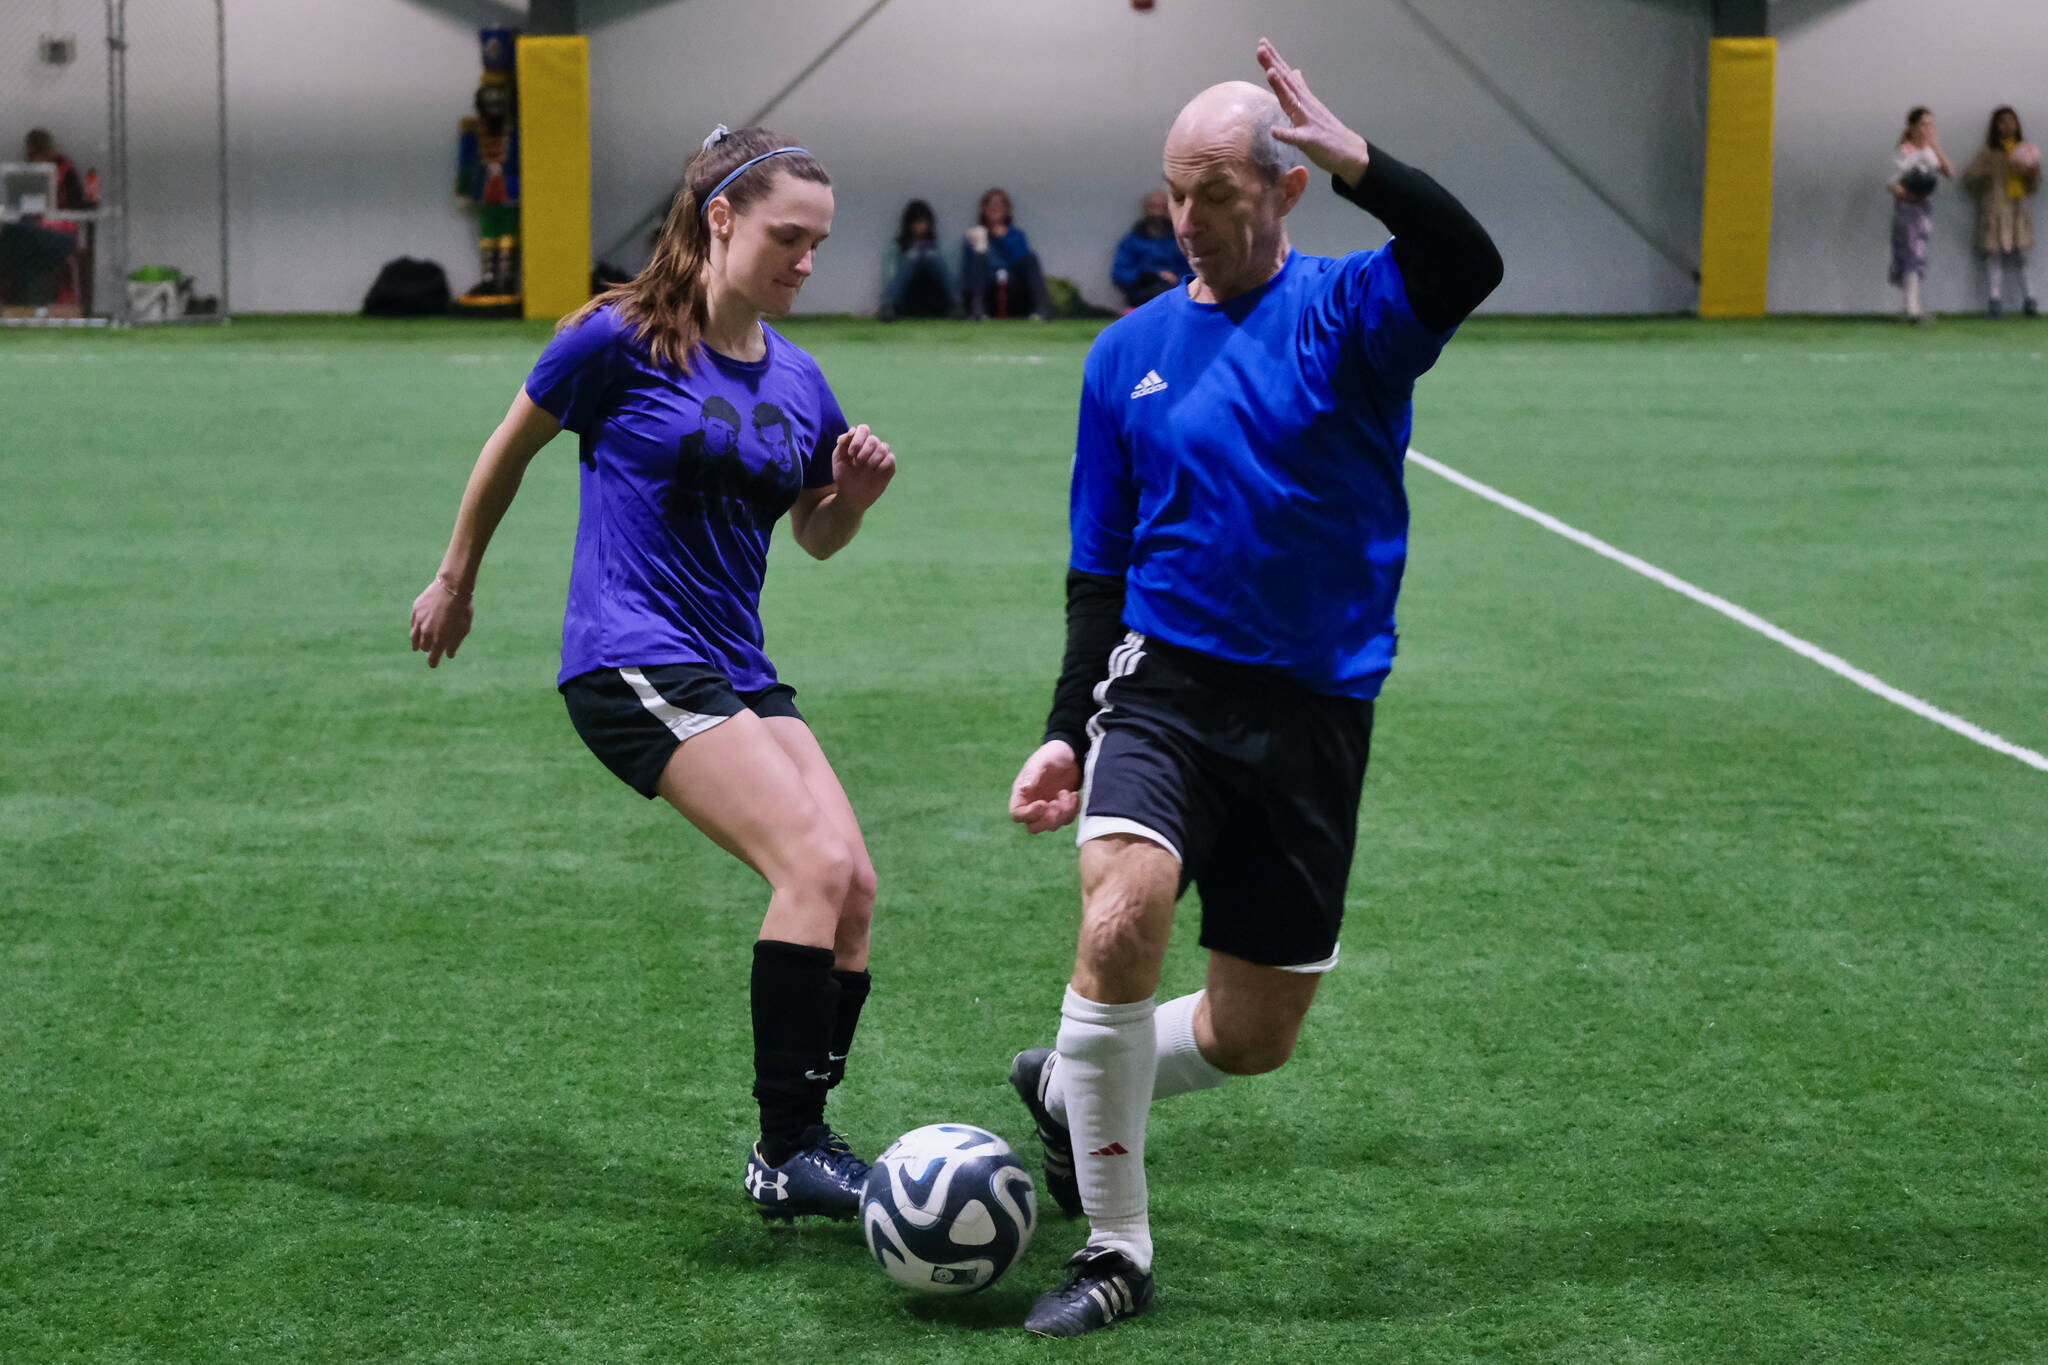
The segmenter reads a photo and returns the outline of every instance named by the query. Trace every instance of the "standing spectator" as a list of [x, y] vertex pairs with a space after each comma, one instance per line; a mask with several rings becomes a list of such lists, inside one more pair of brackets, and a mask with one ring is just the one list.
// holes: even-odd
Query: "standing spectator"
[[980, 199], [977, 226], [968, 230], [962, 253], [962, 278], [969, 316], [977, 322], [992, 313], [998, 316], [1021, 316], [1026, 308], [1043, 321], [1051, 318], [1053, 310], [1040, 265], [1022, 229], [1014, 224], [1011, 199], [1002, 188], [990, 188]]
[[898, 316], [945, 317], [951, 314], [956, 293], [939, 244], [933, 208], [923, 199], [914, 199], [905, 204], [898, 232], [885, 258], [883, 301], [877, 313], [878, 321], [893, 322]]
[[2019, 117], [2011, 106], [2002, 106], [1991, 115], [1984, 147], [1977, 151], [1961, 178], [1976, 200], [1975, 248], [1983, 262], [1987, 287], [1987, 316], [1997, 319], [2002, 313], [2002, 276], [2008, 268], [2019, 275], [2025, 315], [2036, 316], [2039, 308], [2028, 274], [2028, 255], [2034, 242], [2030, 198], [2037, 192], [2041, 176], [2040, 151], [2024, 140]]
[[1111, 274], [1127, 305], [1135, 308], [1178, 284], [1188, 272], [1188, 264], [1174, 236], [1166, 191], [1156, 188], [1144, 197], [1141, 217], [1118, 243]]
[[1894, 153], [1894, 177], [1887, 188], [1895, 200], [1891, 241], [1890, 284], [1903, 290], [1906, 320], [1911, 324], [1921, 324], [1920, 287], [1926, 268], [1931, 229], [1931, 198], [1943, 177], [1954, 178], [1954, 168], [1939, 145], [1932, 112], [1925, 107], [1914, 107], [1908, 114], [1906, 127]]

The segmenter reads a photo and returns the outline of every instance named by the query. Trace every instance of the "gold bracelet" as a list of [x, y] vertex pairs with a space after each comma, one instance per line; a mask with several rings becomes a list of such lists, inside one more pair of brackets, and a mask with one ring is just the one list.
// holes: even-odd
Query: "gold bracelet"
[[474, 595], [473, 590], [467, 594], [459, 592], [437, 573], [435, 580], [454, 601], [470, 601]]

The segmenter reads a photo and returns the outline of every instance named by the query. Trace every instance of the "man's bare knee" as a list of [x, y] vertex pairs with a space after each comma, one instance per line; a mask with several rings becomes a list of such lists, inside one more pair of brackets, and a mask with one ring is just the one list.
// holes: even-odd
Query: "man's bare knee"
[[1105, 896], [1086, 908], [1080, 934], [1080, 958], [1102, 971], [1125, 971], [1158, 961], [1163, 955], [1169, 926], [1152, 924], [1145, 903], [1134, 897]]
[[1141, 1000], [1154, 992], [1171, 929], [1179, 865], [1176, 857], [1156, 844], [1124, 833], [1091, 840], [1082, 846], [1083, 913], [1076, 955], [1075, 988], [1088, 998], [1113, 1003]]

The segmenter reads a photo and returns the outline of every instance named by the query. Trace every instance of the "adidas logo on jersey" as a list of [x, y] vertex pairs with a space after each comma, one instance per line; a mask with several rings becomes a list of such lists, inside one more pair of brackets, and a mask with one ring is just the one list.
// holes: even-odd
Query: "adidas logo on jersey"
[[1149, 370], [1131, 391], [1130, 398], [1135, 399], [1165, 390], [1169, 385], [1155, 370]]

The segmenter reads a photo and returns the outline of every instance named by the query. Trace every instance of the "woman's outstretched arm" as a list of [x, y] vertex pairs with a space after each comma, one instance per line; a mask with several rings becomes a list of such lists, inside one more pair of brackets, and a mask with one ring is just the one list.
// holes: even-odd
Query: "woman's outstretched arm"
[[452, 658], [473, 624], [473, 590], [485, 549], [517, 493], [528, 463], [561, 429], [556, 420], [532, 401], [522, 388], [500, 424], [484, 445], [463, 494], [450, 543], [433, 581], [417, 596], [411, 612], [411, 644], [413, 651], [428, 653], [428, 666], [435, 668], [443, 655]]

